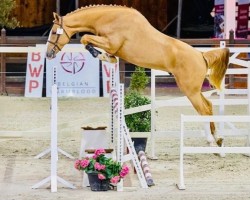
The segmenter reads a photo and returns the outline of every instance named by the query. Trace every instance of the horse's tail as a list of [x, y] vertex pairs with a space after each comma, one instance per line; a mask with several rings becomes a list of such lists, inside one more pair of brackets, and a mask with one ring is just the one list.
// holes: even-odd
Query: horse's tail
[[215, 88], [220, 89], [220, 86], [226, 72], [229, 60], [229, 53], [230, 53], [228, 48], [223, 48], [219, 49], [213, 50], [206, 52], [205, 53], [204, 51], [203, 56], [206, 61], [207, 65], [210, 70], [209, 80], [210, 84], [214, 86]]

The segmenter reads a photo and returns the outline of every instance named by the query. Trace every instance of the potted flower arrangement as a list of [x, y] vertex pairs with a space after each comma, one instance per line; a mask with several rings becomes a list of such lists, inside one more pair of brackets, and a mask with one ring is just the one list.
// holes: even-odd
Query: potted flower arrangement
[[92, 157], [87, 157], [81, 160], [76, 160], [75, 163], [75, 169], [85, 171], [88, 175], [90, 186], [92, 191], [106, 191], [110, 189], [110, 185], [115, 185], [129, 173], [129, 169], [128, 166], [124, 165], [122, 167], [121, 163], [115, 161], [111, 158], [106, 157], [105, 154], [106, 153], [104, 149], [97, 149]]
[[[134, 143], [135, 149], [137, 153], [141, 150], [145, 152], [147, 140], [147, 133], [151, 131], [151, 112], [149, 109], [148, 111], [138, 112], [140, 113], [135, 113], [130, 115], [126, 115], [125, 118], [126, 124], [131, 134], [132, 140]], [[146, 105], [151, 103], [151, 100], [147, 97], [143, 95], [143, 91], [146, 87], [149, 82], [149, 78], [146, 74], [145, 69], [137, 66], [135, 69], [134, 73], [132, 74], [129, 88], [127, 94], [125, 95], [124, 102], [125, 109]]]

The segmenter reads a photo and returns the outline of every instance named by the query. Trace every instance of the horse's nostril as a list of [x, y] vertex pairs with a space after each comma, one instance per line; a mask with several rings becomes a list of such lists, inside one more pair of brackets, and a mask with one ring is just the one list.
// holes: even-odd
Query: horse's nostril
[[52, 55], [48, 52], [46, 54], [47, 59], [48, 58]]
[[47, 58], [49, 59], [53, 58], [53, 53], [51, 52], [47, 52], [46, 55]]

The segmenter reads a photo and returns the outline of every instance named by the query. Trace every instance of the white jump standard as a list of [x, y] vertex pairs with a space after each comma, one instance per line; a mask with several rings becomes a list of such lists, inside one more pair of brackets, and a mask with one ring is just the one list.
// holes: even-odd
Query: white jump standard
[[[117, 91], [115, 87], [112, 88], [110, 93], [112, 105], [111, 108], [112, 117], [111, 115], [111, 139], [113, 139], [114, 131], [114, 121], [117, 120], [117, 146], [116, 151], [117, 149], [117, 161], [122, 163], [127, 161], [132, 160], [134, 166], [137, 172], [137, 175], [140, 182], [142, 188], [148, 188], [147, 182], [143, 172], [136, 152], [127, 127], [125, 122], [124, 111], [124, 106], [123, 102], [124, 94], [124, 86], [123, 84], [119, 84], [119, 93], [117, 93]], [[127, 155], [124, 154], [124, 140], [129, 151]], [[118, 192], [123, 190], [123, 183], [118, 183], [120, 184], [117, 188]]]
[[40, 187], [49, 182], [50, 182], [51, 188], [51, 192], [57, 192], [57, 182], [59, 182], [68, 187], [72, 189], [75, 189], [76, 187], [70, 183], [61, 178], [62, 177], [57, 176], [57, 167], [58, 155], [57, 136], [58, 129], [57, 128], [57, 122], [58, 104], [57, 89], [58, 89], [55, 81], [56, 79], [56, 67], [53, 68], [54, 76], [54, 84], [52, 85], [51, 106], [51, 142], [50, 151], [51, 153], [50, 176], [44, 179], [38, 183], [32, 186], [32, 189], [36, 189]]

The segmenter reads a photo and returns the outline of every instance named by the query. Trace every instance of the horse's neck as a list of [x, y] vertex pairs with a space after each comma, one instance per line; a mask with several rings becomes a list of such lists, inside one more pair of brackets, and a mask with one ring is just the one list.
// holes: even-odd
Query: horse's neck
[[[72, 35], [78, 32], [89, 32], [95, 34], [96, 34], [95, 29], [98, 27], [94, 27], [97, 21], [99, 20], [103, 20], [103, 18], [106, 18], [112, 15], [110, 14], [113, 13], [117, 14], [117, 16], [119, 16], [121, 11], [125, 9], [131, 9], [126, 7], [118, 6], [93, 6], [91, 7], [85, 8], [85, 7], [75, 11], [65, 16], [64, 17], [65, 24], [67, 27], [72, 33]], [[111, 22], [114, 19], [110, 19]], [[104, 20], [103, 22], [101, 24], [103, 25]]]
[[88, 12], [78, 12], [67, 15], [63, 17], [64, 21], [64, 25], [68, 30], [70, 35], [74, 35], [75, 33], [82, 32], [91, 32], [93, 31], [89, 23], [90, 20], [88, 16]]
[[107, 9], [104, 7], [104, 9], [96, 8], [98, 9], [92, 8], [79, 10], [64, 16], [64, 23], [67, 28], [71, 30], [68, 31], [72, 32], [72, 35], [78, 32], [89, 32], [95, 34], [95, 30], [96, 32], [94, 25], [96, 21], [100, 19], [104, 16], [106, 16], [107, 12], [106, 14]]

